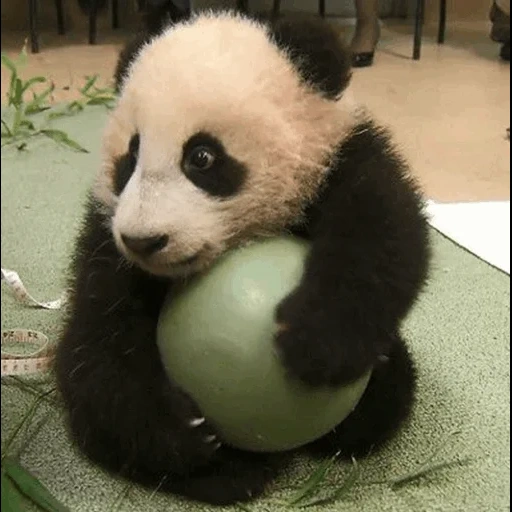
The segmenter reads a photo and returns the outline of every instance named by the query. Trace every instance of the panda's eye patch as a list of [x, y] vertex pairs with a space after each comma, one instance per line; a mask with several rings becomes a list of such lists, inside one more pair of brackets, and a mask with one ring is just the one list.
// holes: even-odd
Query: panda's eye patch
[[189, 155], [185, 164], [190, 170], [204, 171], [210, 169], [214, 165], [216, 157], [215, 153], [213, 149], [207, 146], [198, 146], [190, 151]]
[[140, 138], [139, 134], [135, 134], [130, 140], [128, 149], [130, 158], [131, 158], [134, 163], [135, 164], [136, 164], [138, 156], [139, 149], [140, 143]]
[[247, 170], [243, 164], [227, 153], [226, 149], [220, 140], [206, 132], [199, 132], [192, 136], [184, 145], [182, 151], [181, 169], [187, 178], [197, 187], [213, 196], [220, 197], [228, 197], [237, 193], [245, 181]]
[[127, 152], [123, 155], [117, 158], [115, 162], [114, 183], [114, 191], [116, 195], [120, 195], [133, 174], [137, 163], [139, 150], [140, 140], [139, 134], [135, 133], [131, 138], [128, 144]]

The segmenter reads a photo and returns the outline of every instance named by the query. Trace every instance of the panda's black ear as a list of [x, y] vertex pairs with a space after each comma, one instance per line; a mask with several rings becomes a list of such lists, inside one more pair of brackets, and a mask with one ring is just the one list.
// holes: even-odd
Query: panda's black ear
[[284, 19], [270, 23], [271, 34], [278, 47], [285, 51], [299, 72], [303, 80], [327, 98], [334, 99], [339, 97], [350, 81], [351, 75], [351, 57], [349, 49], [342, 43], [340, 36], [333, 27], [323, 20], [299, 19]]
[[116, 92], [119, 93], [123, 83], [126, 74], [130, 65], [144, 44], [151, 39], [151, 35], [143, 33], [138, 35], [125, 46], [119, 55], [114, 75]]

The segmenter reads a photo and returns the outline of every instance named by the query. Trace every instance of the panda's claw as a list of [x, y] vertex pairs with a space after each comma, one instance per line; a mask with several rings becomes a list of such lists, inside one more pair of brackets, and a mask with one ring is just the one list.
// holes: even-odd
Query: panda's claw
[[203, 417], [199, 417], [197, 418], [193, 418], [193, 419], [189, 421], [189, 425], [191, 428], [195, 428], [205, 423], [206, 419]]
[[205, 443], [209, 444], [214, 442], [217, 441], [217, 436], [213, 434], [207, 436], [203, 439]]

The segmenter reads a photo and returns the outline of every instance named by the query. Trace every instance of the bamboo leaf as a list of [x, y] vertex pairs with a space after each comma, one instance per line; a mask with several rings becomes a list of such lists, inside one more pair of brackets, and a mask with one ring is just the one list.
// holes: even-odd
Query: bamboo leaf
[[35, 130], [35, 126], [30, 120], [26, 119], [22, 119], [20, 122], [20, 126], [25, 127], [26, 127], [30, 130]]
[[53, 140], [58, 143], [65, 145], [73, 149], [78, 152], [88, 153], [88, 150], [83, 147], [75, 141], [69, 138], [67, 134], [61, 130], [51, 129], [44, 129], [39, 131], [40, 133]]
[[33, 94], [33, 100], [26, 105], [25, 111], [27, 115], [32, 115], [49, 109], [51, 107], [47, 104], [44, 103], [48, 97], [53, 91], [55, 88], [55, 86], [52, 82], [49, 87], [39, 94]]
[[15, 111], [14, 118], [12, 126], [12, 132], [15, 137], [18, 133], [18, 132], [23, 115], [23, 112], [21, 108], [16, 108]]
[[12, 481], [2, 469], [1, 480], [1, 507], [3, 512], [19, 512], [23, 510], [22, 503], [22, 498], [18, 490]]
[[2, 126], [5, 130], [5, 132], [2, 132], [2, 136], [5, 136], [12, 137], [13, 135], [11, 130], [7, 123], [2, 118], [1, 122]]
[[98, 78], [98, 75], [95, 75], [91, 77], [85, 76], [87, 77], [85, 77], [87, 81], [86, 81], [85, 85], [81, 88], [79, 90], [82, 94], [87, 96], [87, 93], [95, 83]]
[[36, 76], [24, 82], [23, 85], [22, 91], [24, 92], [26, 91], [35, 84], [38, 83], [42, 83], [46, 82], [46, 78], [41, 76]]
[[17, 75], [17, 70], [16, 66], [12, 60], [5, 54], [2, 53], [1, 57], [1, 61], [4, 66], [10, 70], [13, 75]]
[[12, 100], [13, 105], [18, 106], [22, 105], [23, 99], [23, 85], [21, 79], [17, 78], [16, 79], [14, 83], [14, 92]]
[[107, 105], [107, 106], [111, 103], [113, 103], [114, 99], [110, 97], [102, 96], [96, 96], [98, 97], [93, 97], [87, 101], [87, 105]]
[[6, 55], [2, 53], [1, 58], [2, 64], [6, 67], [11, 71], [11, 75], [9, 88], [7, 92], [8, 105], [13, 105], [13, 100], [16, 78], [17, 80], [17, 69], [15, 63]]
[[73, 101], [67, 106], [67, 110], [68, 110], [71, 112], [79, 112], [83, 110], [84, 110], [84, 106], [78, 101]]
[[52, 495], [48, 489], [32, 474], [14, 459], [8, 458], [3, 461], [3, 467], [5, 472], [16, 485], [20, 492], [40, 507], [47, 512], [70, 512], [68, 508]]

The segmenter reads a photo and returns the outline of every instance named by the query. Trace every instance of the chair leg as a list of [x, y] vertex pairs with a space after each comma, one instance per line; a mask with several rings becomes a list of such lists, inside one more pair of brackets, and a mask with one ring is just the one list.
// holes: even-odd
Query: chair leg
[[446, 19], [446, 10], [447, 4], [446, 0], [440, 0], [440, 10], [439, 19], [438, 36], [437, 40], [439, 44], [443, 44], [445, 41]]
[[415, 60], [419, 60], [421, 52], [422, 32], [423, 28], [424, 14], [425, 0], [417, 0], [416, 5], [415, 28], [414, 35], [413, 58]]
[[323, 19], [325, 16], [325, 0], [319, 0], [319, 14]]
[[29, 0], [29, 19], [30, 31], [31, 49], [32, 53], [39, 53], [39, 41], [38, 37], [37, 16], [37, 0]]
[[64, 35], [65, 33], [64, 17], [63, 6], [62, 0], [55, 0], [56, 13], [57, 17], [58, 34], [60, 35]]
[[272, 15], [272, 19], [276, 20], [279, 16], [280, 14], [281, 0], [274, 0], [273, 2]]
[[119, 27], [119, 10], [118, 12], [119, 7], [118, 0], [112, 0], [112, 28], [114, 29], [118, 29]]
[[97, 0], [91, 0], [89, 18], [89, 44], [93, 45], [96, 44], [97, 38]]

